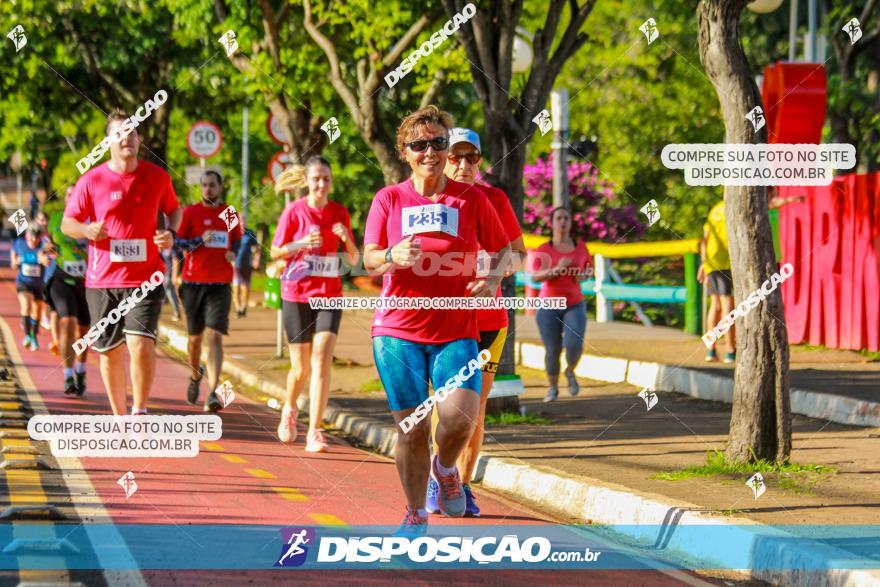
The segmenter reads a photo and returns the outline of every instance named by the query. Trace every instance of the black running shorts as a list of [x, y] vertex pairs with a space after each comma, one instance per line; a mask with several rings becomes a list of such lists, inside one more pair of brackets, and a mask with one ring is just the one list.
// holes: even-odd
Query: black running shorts
[[206, 327], [226, 335], [228, 334], [229, 320], [229, 314], [231, 306], [231, 289], [229, 284], [215, 284], [183, 283], [179, 289], [179, 294], [185, 310], [188, 330], [189, 335], [199, 335], [203, 333]]
[[86, 297], [86, 290], [83, 278], [75, 278], [57, 270], [48, 285], [47, 298], [51, 307], [57, 312], [60, 318], [75, 317], [80, 326], [90, 326], [90, 316], [88, 304]]
[[34, 283], [28, 283], [20, 281], [16, 281], [16, 292], [21, 293], [31, 293], [36, 301], [42, 301], [44, 298], [44, 286], [42, 282]]
[[730, 270], [718, 270], [708, 274], [707, 279], [707, 295], [733, 296], [732, 276]]
[[[86, 294], [92, 325], [85, 338], [95, 351], [104, 352], [111, 350], [124, 342], [126, 333], [157, 339], [159, 318], [165, 295], [164, 286], [158, 285], [141, 299], [141, 288], [112, 288], [104, 289], [86, 288]], [[129, 298], [128, 313], [124, 316], [120, 315], [125, 311], [119, 308], [121, 302]], [[135, 292], [139, 292], [135, 298], [130, 298]]]
[[289, 344], [298, 343], [311, 343], [316, 332], [330, 332], [338, 334], [342, 314], [342, 310], [312, 309], [308, 303], [294, 302], [284, 300], [282, 308], [282, 316]]

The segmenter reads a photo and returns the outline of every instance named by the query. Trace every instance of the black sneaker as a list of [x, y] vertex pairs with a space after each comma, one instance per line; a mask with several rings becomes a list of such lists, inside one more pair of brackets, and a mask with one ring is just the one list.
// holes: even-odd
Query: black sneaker
[[76, 381], [73, 376], [65, 378], [64, 391], [65, 395], [73, 395], [78, 393]]
[[213, 391], [208, 395], [205, 404], [202, 411], [209, 412], [217, 412], [223, 409], [223, 405], [222, 403]]
[[85, 372], [81, 373], [75, 373], [76, 381], [76, 395], [81, 396], [86, 392], [86, 373]]
[[200, 366], [199, 371], [200, 373], [197, 379], [190, 378], [189, 385], [187, 391], [187, 396], [188, 402], [192, 405], [196, 405], [197, 403], [200, 391], [200, 382], [204, 376], [205, 370], [204, 366]]

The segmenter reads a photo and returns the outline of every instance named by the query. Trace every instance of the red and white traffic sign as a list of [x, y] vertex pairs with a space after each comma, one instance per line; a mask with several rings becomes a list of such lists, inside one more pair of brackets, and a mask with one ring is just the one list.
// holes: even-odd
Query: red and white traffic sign
[[223, 141], [220, 129], [213, 123], [206, 121], [198, 121], [193, 124], [187, 135], [187, 146], [190, 153], [193, 157], [200, 158], [208, 158], [217, 154], [220, 150]]
[[268, 134], [273, 141], [282, 146], [291, 144], [287, 131], [274, 116], [270, 110], [266, 125]]
[[270, 160], [268, 164], [268, 174], [273, 184], [285, 169], [293, 164], [293, 160], [290, 154], [282, 151], [275, 154]]

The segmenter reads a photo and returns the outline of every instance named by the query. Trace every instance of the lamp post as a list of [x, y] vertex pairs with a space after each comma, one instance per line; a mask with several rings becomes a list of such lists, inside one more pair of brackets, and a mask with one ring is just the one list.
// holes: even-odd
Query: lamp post
[[[514, 346], [516, 337], [516, 315], [513, 309], [509, 309], [507, 313], [508, 317], [508, 333], [499, 362], [496, 378], [487, 401], [487, 414], [499, 414], [505, 412], [521, 413], [519, 394], [524, 393], [524, 387], [520, 378], [516, 375]], [[512, 69], [512, 74], [522, 74], [528, 72], [532, 65], [534, 54], [532, 48], [533, 35], [527, 30], [517, 26], [513, 44]], [[516, 297], [516, 276], [510, 276], [502, 280], [502, 296], [509, 298]]]
[[553, 207], [568, 206], [569, 202], [568, 191], [567, 164], [568, 151], [567, 147], [568, 131], [568, 90], [564, 89], [554, 90], [551, 94], [551, 117], [553, 124], [554, 137], [551, 146], [553, 154]]

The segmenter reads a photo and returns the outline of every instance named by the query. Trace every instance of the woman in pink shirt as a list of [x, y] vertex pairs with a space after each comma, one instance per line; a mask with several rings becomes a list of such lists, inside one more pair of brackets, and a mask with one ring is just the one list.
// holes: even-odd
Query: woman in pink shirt
[[536, 320], [545, 349], [545, 367], [548, 379], [548, 389], [544, 402], [557, 400], [561, 351], [565, 348], [567, 364], [566, 374], [569, 394], [575, 396], [580, 392], [574, 371], [582, 355], [586, 325], [586, 302], [579, 283], [593, 266], [586, 244], [571, 237], [571, 213], [566, 207], [556, 207], [551, 212], [552, 239], [530, 254], [529, 270], [534, 281], [541, 282], [540, 298], [561, 297], [566, 298], [566, 310], [542, 309], [537, 310]]
[[[420, 298], [431, 302], [432, 307], [380, 308], [375, 311], [372, 328], [374, 358], [394, 418], [400, 427], [394, 458], [407, 500], [407, 512], [400, 532], [413, 536], [427, 532], [426, 490], [429, 475], [437, 482], [439, 509], [447, 516], [462, 517], [466, 510], [466, 500], [456, 462], [471, 437], [479, 412], [481, 377], [478, 347], [479, 332], [476, 309], [437, 307], [440, 298], [494, 297], [510, 254], [509, 239], [487, 196], [479, 188], [447, 178], [444, 174], [449, 144], [450, 116], [432, 105], [420, 109], [404, 118], [397, 132], [398, 155], [411, 167], [411, 178], [379, 190], [372, 202], [365, 229], [364, 265], [368, 270], [384, 274], [381, 297], [414, 302], [405, 298]], [[433, 384], [439, 419], [436, 435], [438, 453], [431, 459], [429, 446], [431, 402], [428, 397], [428, 381]], [[476, 260], [479, 247], [494, 255], [488, 278], [476, 277]]]
[[271, 249], [272, 260], [285, 259], [287, 263], [282, 278], [282, 315], [288, 342], [291, 364], [286, 387], [287, 395], [278, 429], [279, 440], [286, 443], [296, 440], [297, 399], [310, 377], [310, 416], [305, 451], [310, 452], [326, 452], [328, 446], [320, 428], [329, 393], [331, 361], [342, 314], [341, 309], [313, 309], [308, 301], [312, 298], [333, 298], [342, 296], [340, 265], [343, 255], [336, 253], [341, 245], [347, 262], [352, 266], [358, 261], [358, 251], [351, 231], [349, 214], [342, 205], [328, 199], [332, 184], [332, 174], [329, 162], [320, 156], [310, 157], [304, 166], [294, 166], [284, 171], [276, 182], [276, 191], [308, 187], [309, 195], [291, 202], [280, 215]]

